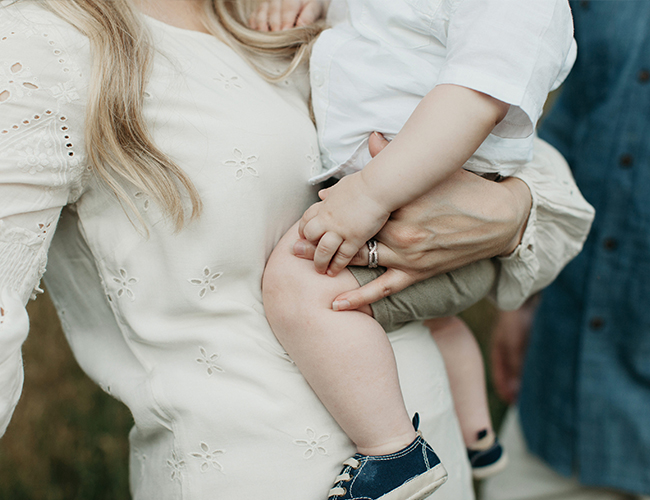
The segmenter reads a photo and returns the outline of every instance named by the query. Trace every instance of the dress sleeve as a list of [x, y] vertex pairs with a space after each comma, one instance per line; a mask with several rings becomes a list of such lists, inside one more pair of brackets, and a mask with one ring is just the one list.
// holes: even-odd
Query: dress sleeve
[[23, 15], [17, 16], [14, 7], [0, 7], [0, 436], [4, 433], [21, 393], [23, 377], [21, 347], [27, 335], [29, 322], [24, 306], [39, 290], [40, 279], [45, 269], [47, 252], [62, 206], [75, 201], [82, 194], [87, 172], [83, 158], [83, 120], [82, 91], [79, 87], [80, 73], [63, 44], [61, 32], [52, 25], [29, 22]]
[[447, 57], [438, 79], [438, 84], [454, 84], [467, 87], [487, 94], [510, 105], [510, 109], [505, 118], [492, 132], [496, 136], [507, 138], [518, 138], [530, 136], [542, 112], [548, 93], [559, 86], [570, 70], [576, 57], [576, 45], [573, 36], [573, 22], [568, 2], [564, 0], [457, 0], [449, 17], [449, 26], [447, 36]]
[[533, 203], [526, 230], [520, 244], [511, 255], [500, 259], [501, 267], [493, 297], [499, 307], [505, 310], [513, 310], [519, 308], [527, 298], [551, 283], [568, 262], [580, 252], [589, 232], [595, 213], [594, 209], [583, 197], [575, 183], [567, 163], [557, 150], [540, 139], [534, 138], [534, 160], [514, 176], [527, 183], [532, 195]]

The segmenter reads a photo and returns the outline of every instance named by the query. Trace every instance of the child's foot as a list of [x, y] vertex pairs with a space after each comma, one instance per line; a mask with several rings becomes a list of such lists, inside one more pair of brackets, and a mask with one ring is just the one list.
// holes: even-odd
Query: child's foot
[[[432, 448], [418, 432], [418, 437], [407, 447], [397, 452], [386, 455], [370, 456], [357, 454], [344, 462], [344, 468], [335, 481], [334, 487], [330, 490], [328, 499], [333, 500], [420, 500], [426, 498], [447, 480], [447, 472]], [[419, 417], [416, 413], [413, 422], [417, 431]]]
[[472, 469], [473, 479], [483, 479], [496, 474], [504, 469], [507, 464], [507, 456], [503, 448], [494, 434], [486, 429], [478, 432], [477, 436], [478, 440], [472, 446], [467, 448], [468, 456]]

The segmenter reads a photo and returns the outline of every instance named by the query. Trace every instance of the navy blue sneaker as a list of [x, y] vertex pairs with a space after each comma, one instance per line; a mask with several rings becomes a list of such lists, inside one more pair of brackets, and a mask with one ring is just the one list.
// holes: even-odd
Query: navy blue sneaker
[[[336, 479], [334, 487], [330, 490], [328, 500], [421, 500], [430, 495], [447, 480], [447, 472], [434, 451], [418, 431], [418, 437], [409, 445], [400, 451], [387, 455], [369, 456], [357, 454], [345, 461], [343, 470]], [[416, 431], [419, 419], [417, 413], [414, 418], [414, 426]]]
[[469, 460], [472, 468], [472, 472], [474, 479], [484, 479], [496, 474], [504, 469], [507, 464], [507, 456], [502, 446], [494, 434], [490, 433], [486, 430], [482, 430], [477, 434], [478, 440], [472, 447], [467, 449]]

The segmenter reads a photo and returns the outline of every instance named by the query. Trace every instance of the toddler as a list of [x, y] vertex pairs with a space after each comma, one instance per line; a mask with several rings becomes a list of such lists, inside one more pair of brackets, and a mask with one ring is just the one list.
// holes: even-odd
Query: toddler
[[[560, 85], [572, 66], [576, 50], [567, 0], [332, 0], [328, 20], [333, 27], [323, 32], [315, 43], [311, 58], [312, 102], [319, 135], [323, 171], [312, 179], [315, 184], [334, 176], [340, 178], [281, 240], [268, 262], [264, 278], [264, 303], [273, 331], [328, 410], [357, 447], [358, 454], [346, 461], [330, 492], [330, 498], [352, 499], [415, 500], [428, 496], [446, 480], [446, 472], [432, 448], [417, 434], [417, 415], [411, 423], [402, 398], [393, 354], [386, 333], [410, 320], [449, 315], [488, 294], [497, 274], [492, 261], [485, 261], [424, 281], [370, 307], [351, 311], [343, 293], [378, 277], [375, 236], [392, 212], [419, 198], [461, 167], [494, 180], [515, 174], [532, 156], [532, 136], [548, 92]], [[457, 318], [442, 318], [429, 324], [447, 365], [453, 395], [475, 477], [490, 475], [506, 463], [492, 430], [487, 409], [480, 352], [465, 325]], [[291, 247], [300, 236], [318, 246], [312, 263], [292, 256]], [[368, 140], [374, 130], [392, 141], [373, 159], [368, 152]], [[296, 20], [311, 0], [275, 1]], [[346, 267], [358, 250], [368, 243], [370, 250], [369, 268]], [[256, 13], [256, 28], [269, 10], [268, 5]]]

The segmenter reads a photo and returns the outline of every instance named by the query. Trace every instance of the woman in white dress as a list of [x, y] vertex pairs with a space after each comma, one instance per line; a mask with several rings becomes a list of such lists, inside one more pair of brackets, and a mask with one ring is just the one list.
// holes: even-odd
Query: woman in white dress
[[[134, 499], [318, 500], [325, 497], [341, 464], [354, 449], [274, 338], [265, 318], [259, 286], [265, 262], [278, 239], [317, 197], [306, 181], [319, 169], [316, 138], [308, 109], [304, 66], [272, 84], [255, 67], [274, 75], [287, 68], [286, 58], [314, 36], [315, 29], [297, 29], [282, 37], [249, 33], [240, 25], [251, 11], [245, 2], [186, 0], [5, 0], [0, 7], [0, 433], [4, 433], [23, 386], [20, 349], [29, 329], [24, 305], [34, 293], [48, 261], [47, 283], [74, 354], [89, 376], [132, 410], [135, 424], [131, 433], [131, 489]], [[592, 217], [560, 158], [544, 145], [527, 182], [533, 194], [524, 189], [524, 208], [507, 220], [482, 213], [484, 239], [473, 229], [460, 230], [468, 238], [483, 239], [480, 251], [464, 249], [411, 266], [421, 279], [437, 258], [437, 269], [499, 254], [515, 237], [522, 242], [503, 262], [500, 289], [516, 282], [524, 295], [546, 284], [579, 249]], [[391, 335], [408, 409], [421, 413], [421, 428], [448, 468], [449, 482], [435, 494], [441, 499], [472, 499], [471, 479], [440, 355], [423, 325], [411, 324]], [[504, 187], [477, 178], [472, 185], [451, 180], [444, 195], [453, 203], [471, 203], [472, 195]], [[408, 249], [399, 250], [399, 237], [387, 230], [383, 240], [396, 251], [380, 246], [391, 259], [408, 261]], [[404, 211], [405, 224], [418, 224], [423, 210]], [[265, 57], [249, 47], [278, 45]], [[527, 221], [522, 238], [517, 231]]]

